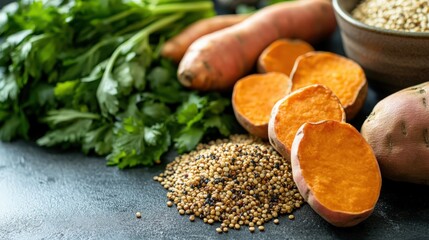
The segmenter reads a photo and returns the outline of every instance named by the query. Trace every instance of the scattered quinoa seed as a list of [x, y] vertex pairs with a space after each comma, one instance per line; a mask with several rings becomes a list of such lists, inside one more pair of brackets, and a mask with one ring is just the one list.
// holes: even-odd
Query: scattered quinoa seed
[[294, 215], [292, 215], [292, 214], [287, 217], [291, 220], [293, 220], [295, 218]]
[[272, 221], [276, 224], [279, 224], [279, 219], [274, 219], [274, 221]]
[[255, 227], [249, 227], [249, 231], [252, 232], [256, 231], [255, 230]]
[[282, 158], [268, 143], [249, 135], [233, 135], [228, 139], [220, 139], [197, 145], [195, 151], [179, 156], [172, 162], [167, 165], [165, 171], [157, 177], [157, 181], [167, 190], [168, 206], [175, 204], [180, 215], [188, 214], [191, 221], [198, 217], [208, 224], [221, 223], [220, 227], [216, 231], [226, 232], [230, 229], [239, 229], [243, 226], [248, 226], [251, 233], [255, 230], [257, 225], [259, 230], [264, 229], [263, 225], [273, 219], [278, 221], [277, 217], [283, 214], [289, 214], [304, 204], [303, 198], [299, 193], [293, 180], [290, 163]]
[[216, 228], [216, 230], [218, 233], [222, 233], [223, 232], [221, 228]]
[[189, 218], [189, 220], [193, 222], [195, 220], [195, 216], [193, 215], [192, 214]]
[[136, 212], [135, 216], [136, 214], [136, 218], [141, 218], [141, 212]]
[[265, 230], [264, 226], [260, 225], [262, 226], [258, 226], [259, 231], [264, 231]]

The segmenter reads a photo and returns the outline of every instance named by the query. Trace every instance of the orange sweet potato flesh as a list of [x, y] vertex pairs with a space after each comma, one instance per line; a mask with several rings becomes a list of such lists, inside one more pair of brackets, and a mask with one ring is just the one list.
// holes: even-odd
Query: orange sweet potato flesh
[[234, 87], [232, 97], [232, 104], [235, 115], [240, 125], [250, 133], [264, 139], [268, 139], [268, 124], [270, 117], [271, 111], [276, 102], [285, 96], [290, 93], [292, 84], [290, 78], [286, 75], [281, 73], [273, 72], [272, 73], [258, 74], [253, 74], [239, 80]]
[[178, 67], [178, 79], [183, 86], [200, 91], [227, 91], [232, 89], [235, 83], [253, 69], [259, 56], [265, 48], [275, 40], [283, 38], [298, 38], [311, 43], [322, 40], [334, 32], [336, 27], [335, 15], [330, 1], [322, 0], [308, 0], [304, 1], [295, 1], [278, 3], [264, 8], [253, 14], [243, 21], [230, 27], [206, 35], [193, 42], [184, 55]]
[[258, 59], [258, 72], [264, 73], [265, 72], [280, 72], [285, 74], [289, 76], [293, 68], [295, 62], [297, 58], [305, 53], [310, 52], [315, 50], [309, 43], [298, 39], [280, 39], [275, 41], [266, 48], [261, 54]]
[[358, 64], [351, 60], [333, 53], [323, 52], [310, 52], [297, 58], [294, 68], [291, 73], [291, 77], [293, 84], [293, 91], [311, 84], [322, 84], [328, 87], [337, 95], [345, 110], [347, 120], [350, 120], [355, 117], [362, 107], [366, 99], [368, 88], [367, 82], [364, 71]]
[[317, 122], [323, 120], [330, 120], [345, 121], [345, 113], [343, 108], [338, 99], [331, 90], [324, 86], [315, 84], [305, 87], [294, 92], [277, 102], [273, 108], [268, 127], [270, 144], [286, 159], [289, 161], [292, 144], [296, 133], [300, 126], [307, 122]]
[[379, 198], [382, 180], [378, 164], [371, 147], [354, 127], [348, 123], [333, 121], [323, 121], [318, 123], [306, 123], [298, 131], [292, 146], [292, 165], [293, 177], [299, 191], [316, 213], [335, 226], [344, 227], [354, 226], [370, 216]]

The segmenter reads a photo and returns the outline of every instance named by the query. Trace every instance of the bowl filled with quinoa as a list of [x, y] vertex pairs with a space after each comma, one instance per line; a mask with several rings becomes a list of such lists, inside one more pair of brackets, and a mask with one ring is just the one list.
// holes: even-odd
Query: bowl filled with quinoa
[[375, 87], [388, 92], [394, 91], [423, 82], [429, 81], [429, 1], [425, 0], [332, 0], [340, 30], [344, 48], [346, 55], [357, 62], [365, 69], [368, 79]]

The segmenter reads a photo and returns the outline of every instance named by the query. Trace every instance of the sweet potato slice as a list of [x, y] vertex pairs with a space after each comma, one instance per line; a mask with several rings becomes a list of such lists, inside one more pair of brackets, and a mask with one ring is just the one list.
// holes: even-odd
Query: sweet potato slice
[[266, 139], [268, 138], [268, 124], [272, 108], [278, 100], [290, 93], [291, 89], [291, 79], [286, 75], [281, 73], [271, 72], [273, 73], [259, 74], [254, 74], [243, 78], [236, 83], [233, 90], [232, 99], [232, 106], [237, 120], [243, 128], [253, 135]]
[[294, 68], [291, 73], [291, 77], [293, 84], [293, 91], [308, 85], [315, 84], [321, 84], [325, 85], [333, 91], [338, 97], [345, 110], [347, 120], [349, 120], [356, 116], [364, 104], [367, 95], [368, 87], [364, 71], [358, 64], [351, 60], [333, 53], [323, 52], [310, 52], [297, 58]]
[[293, 143], [291, 161], [293, 176], [299, 191], [312, 208], [316, 212], [327, 221], [333, 225], [341, 227], [354, 226], [370, 216], [379, 198], [382, 180], [378, 164], [371, 147], [354, 127], [348, 123], [333, 121], [323, 121], [318, 123], [305, 123], [298, 131]]
[[269, 72], [280, 72], [285, 74], [289, 76], [293, 68], [295, 62], [298, 57], [308, 52], [314, 51], [314, 48], [308, 43], [304, 41], [297, 39], [280, 39], [275, 41], [266, 48], [261, 54], [258, 59], [257, 65], [258, 71], [262, 73]]
[[338, 99], [331, 90], [324, 86], [315, 84], [305, 87], [294, 92], [277, 102], [273, 108], [269, 124], [269, 139], [272, 146], [286, 159], [290, 159], [290, 152], [294, 137], [297, 131], [301, 125], [307, 122], [317, 122], [323, 120], [330, 120], [345, 121], [345, 113], [343, 108]]

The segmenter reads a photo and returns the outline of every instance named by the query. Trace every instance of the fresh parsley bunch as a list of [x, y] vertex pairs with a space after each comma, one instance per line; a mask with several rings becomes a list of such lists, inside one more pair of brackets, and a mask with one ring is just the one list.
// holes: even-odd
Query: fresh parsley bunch
[[176, 79], [176, 65], [160, 57], [159, 51], [163, 42], [194, 21], [214, 14], [212, 1], [206, 0], [22, 0], [5, 6], [0, 12], [0, 101], [0, 140], [7, 141], [19, 138], [28, 139], [37, 134], [37, 143], [42, 146], [80, 147], [83, 152], [107, 156], [108, 165], [117, 165], [121, 168], [154, 164], [173, 144], [179, 153], [192, 150], [206, 135], [219, 133], [226, 136], [230, 134], [235, 120], [229, 110], [230, 103], [228, 99], [216, 93], [204, 94], [190, 91], [183, 88]]

